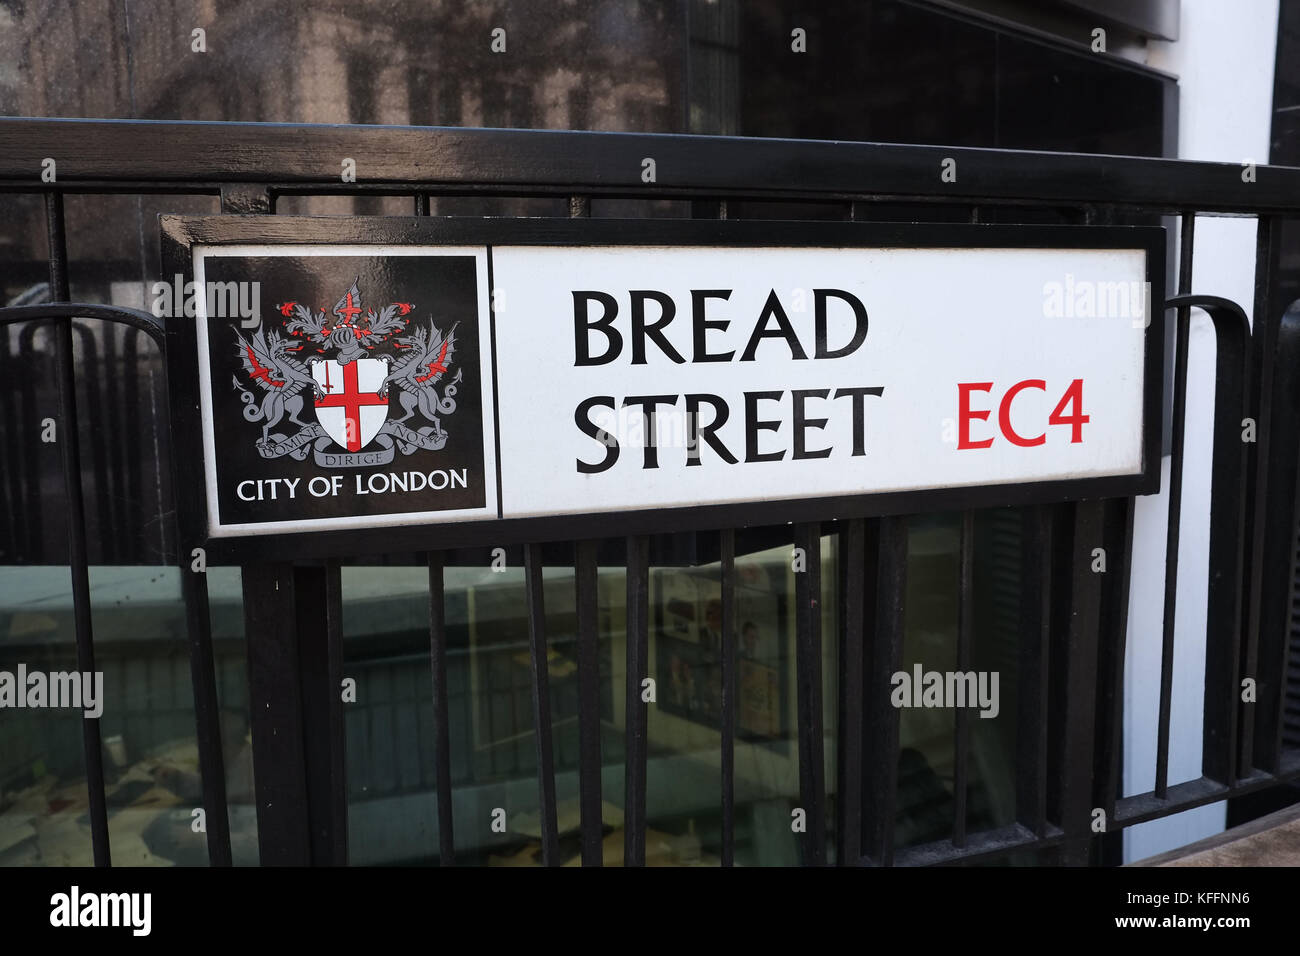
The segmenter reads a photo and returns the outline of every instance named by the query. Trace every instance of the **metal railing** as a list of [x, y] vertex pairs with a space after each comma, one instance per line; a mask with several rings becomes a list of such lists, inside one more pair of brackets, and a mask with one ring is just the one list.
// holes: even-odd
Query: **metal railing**
[[[1155, 786], [1149, 793], [1121, 797], [1123, 675], [1132, 555], [1134, 499], [1072, 501], [1031, 508], [1024, 528], [1016, 758], [1016, 821], [999, 829], [966, 832], [970, 720], [959, 712], [955, 727], [955, 816], [950, 839], [894, 848], [900, 721], [887, 692], [902, 650], [907, 517], [808, 522], [793, 528], [810, 566], [796, 581], [796, 707], [804, 863], [825, 863], [829, 822], [840, 864], [913, 865], [984, 859], [1016, 849], [1052, 850], [1063, 864], [1088, 863], [1093, 856], [1092, 808], [1104, 808], [1110, 831], [1300, 778], [1300, 752], [1282, 747], [1290, 605], [1295, 569], [1297, 463], [1300, 459], [1300, 307], [1280, 308], [1275, 271], [1281, 220], [1300, 213], [1300, 169], [1260, 166], [1249, 183], [1235, 164], [944, 147], [601, 133], [214, 123], [0, 119], [0, 190], [45, 196], [51, 304], [0, 309], [0, 324], [47, 322], [54, 331], [69, 549], [79, 669], [94, 670], [85, 517], [73, 374], [73, 318], [98, 319], [140, 330], [165, 350], [163, 327], [152, 315], [119, 307], [70, 304], [63, 199], [69, 193], [219, 194], [223, 212], [272, 215], [282, 195], [406, 196], [419, 216], [445, 197], [564, 198], [570, 216], [588, 216], [602, 200], [683, 200], [693, 217], [782, 216], [782, 203], [815, 204], [821, 215], [853, 220], [908, 218], [909, 211], [958, 222], [1015, 222], [1028, 211], [1084, 224], [1181, 219], [1173, 368], [1173, 430]], [[340, 566], [332, 556], [312, 567], [279, 562], [244, 569], [244, 591], [262, 861], [336, 863], [347, 860], [343, 716], [336, 690], [342, 667]], [[1169, 749], [1190, 312], [1194, 307], [1211, 315], [1217, 336], [1202, 775], [1186, 783], [1169, 782]], [[581, 539], [560, 549], [575, 569], [582, 861], [590, 866], [601, 860], [601, 776], [596, 577], [599, 556], [618, 544]], [[625, 862], [638, 865], [646, 859], [647, 713], [638, 689], [648, 669], [650, 538], [636, 534], [624, 541], [627, 588]], [[210, 862], [231, 863], [206, 580], [191, 570], [183, 530], [176, 545], [186, 603]], [[1193, 294], [1193, 228], [1198, 214], [1257, 217], [1255, 329], [1232, 302]], [[543, 863], [559, 863], [542, 577], [543, 542], [523, 546]], [[736, 656], [734, 596], [738, 528], [720, 528], [708, 550], [720, 555], [723, 614], [721, 759], [722, 861], [733, 863], [735, 820]], [[839, 535], [837, 819], [828, 821], [823, 743], [820, 615], [811, 611], [821, 578], [819, 535]], [[429, 536], [430, 657], [441, 862], [453, 862], [443, 570], [458, 554], [437, 550]], [[95, 861], [109, 864], [99, 725], [83, 722]], [[968, 662], [972, 643], [972, 511], [962, 523], [958, 660]], [[1103, 576], [1090, 572], [1088, 559], [1097, 545], [1120, 557]], [[359, 182], [340, 183], [337, 170], [343, 157], [356, 159]], [[58, 158], [58, 182], [40, 179], [45, 157]], [[657, 182], [641, 181], [644, 158], [654, 158]], [[1246, 417], [1258, 423], [1255, 443], [1240, 438]], [[1255, 702], [1242, 701], [1241, 680], [1257, 682]], [[940, 179], [944, 159], [956, 159], [956, 181]], [[373, 538], [359, 539], [355, 553], [373, 551]]]

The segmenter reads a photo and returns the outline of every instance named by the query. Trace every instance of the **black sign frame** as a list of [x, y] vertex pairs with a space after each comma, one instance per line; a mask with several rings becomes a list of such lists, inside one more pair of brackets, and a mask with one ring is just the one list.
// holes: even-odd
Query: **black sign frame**
[[[196, 324], [185, 318], [166, 319], [171, 434], [178, 484], [175, 492], [185, 552], [202, 546], [210, 563], [297, 559], [588, 538], [869, 517], [925, 511], [1040, 504], [1152, 494], [1159, 491], [1165, 328], [1165, 229], [1151, 226], [1039, 225], [692, 220], [508, 219], [444, 217], [306, 217], [262, 215], [159, 216], [164, 281], [194, 281], [192, 246], [252, 244], [334, 245], [561, 246], [656, 245], [746, 247], [1120, 249], [1144, 250], [1151, 302], [1143, 343], [1142, 467], [1139, 472], [1125, 475], [613, 512], [287, 532], [280, 529], [232, 537], [210, 535], [207, 511]], [[495, 317], [488, 309], [495, 369]], [[491, 295], [491, 254], [487, 276]]]

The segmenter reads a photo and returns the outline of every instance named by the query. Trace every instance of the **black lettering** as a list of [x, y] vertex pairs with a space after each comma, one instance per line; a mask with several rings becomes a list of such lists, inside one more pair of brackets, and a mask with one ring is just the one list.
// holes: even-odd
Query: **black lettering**
[[[699, 453], [699, 443], [701, 438], [708, 443], [717, 455], [729, 464], [736, 464], [738, 460], [715, 434], [729, 419], [729, 407], [721, 397], [711, 394], [686, 394], [685, 401], [687, 420], [687, 466], [697, 466], [701, 464]], [[702, 402], [710, 404], [714, 411], [714, 418], [708, 426], [699, 426], [699, 407]]]
[[709, 330], [725, 331], [729, 326], [730, 320], [709, 320], [706, 316], [706, 300], [712, 298], [728, 300], [732, 290], [692, 290], [693, 310], [693, 361], [698, 363], [713, 362], [724, 362], [732, 360], [735, 354], [734, 350], [723, 353], [708, 353], [706, 343], [706, 335]]
[[[758, 343], [765, 338], [785, 338], [793, 359], [803, 360], [808, 359], [774, 289], [769, 294], [758, 322], [740, 361], [753, 361]], [[775, 318], [778, 328], [774, 329], [767, 328], [770, 318]]]
[[[815, 359], [830, 359], [844, 357], [857, 350], [865, 339], [868, 327], [868, 319], [865, 307], [855, 296], [843, 290], [827, 289], [815, 289], [814, 293], [815, 301], [815, 332], [816, 340]], [[836, 297], [848, 303], [854, 312], [855, 320], [855, 330], [852, 338], [848, 344], [840, 349], [831, 350], [827, 348], [828, 329], [826, 297]]]
[[[629, 292], [631, 307], [632, 365], [647, 365], [645, 354], [645, 338], [650, 337], [664, 354], [675, 363], [682, 364], [685, 360], [675, 349], [661, 330], [665, 326], [675, 318], [675, 304], [667, 294], [656, 291], [634, 291]], [[659, 304], [661, 315], [657, 322], [647, 325], [645, 321], [645, 299], [652, 299]]]
[[852, 397], [854, 448], [851, 456], [865, 456], [865, 425], [864, 396], [871, 395], [879, 397], [883, 394], [883, 387], [853, 387], [836, 389], [833, 399], [848, 396]]
[[780, 400], [784, 393], [783, 391], [744, 392], [746, 411], [746, 462], [778, 461], [784, 458], [784, 450], [778, 452], [758, 453], [758, 432], [762, 430], [779, 431], [780, 420], [759, 421], [757, 403], [763, 400]]
[[810, 428], [823, 429], [828, 423], [829, 419], [809, 419], [805, 417], [804, 401], [810, 397], [825, 399], [829, 396], [829, 389], [811, 389], [807, 390], [792, 390], [793, 410], [793, 447], [792, 460], [828, 458], [832, 452], [831, 448], [807, 450], [805, 444], [805, 429]]
[[623, 406], [640, 406], [645, 424], [644, 469], [654, 469], [658, 468], [657, 453], [657, 420], [656, 409], [658, 405], [675, 406], [678, 395], [652, 395], [650, 396], [630, 396], [624, 399]]
[[612, 467], [620, 455], [620, 448], [616, 437], [598, 426], [590, 418], [591, 409], [600, 405], [614, 410], [617, 405], [613, 396], [594, 396], [579, 403], [575, 411], [575, 422], [582, 432], [602, 444], [606, 449], [605, 457], [600, 463], [588, 464], [580, 459], [576, 460], [577, 472], [585, 474], [601, 473]]
[[[595, 291], [573, 291], [575, 338], [575, 367], [608, 364], [618, 357], [622, 347], [622, 335], [612, 326], [618, 310], [617, 303], [611, 294]], [[605, 334], [607, 348], [602, 355], [593, 357], [589, 350], [589, 338], [592, 328]], [[604, 314], [594, 322], [590, 320], [589, 307], [592, 300], [600, 302], [604, 309]]]

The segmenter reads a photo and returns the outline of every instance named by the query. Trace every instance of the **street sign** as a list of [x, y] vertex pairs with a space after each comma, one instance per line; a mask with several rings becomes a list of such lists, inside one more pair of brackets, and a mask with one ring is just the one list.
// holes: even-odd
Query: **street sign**
[[970, 506], [1150, 492], [1157, 486], [1164, 233], [1157, 229], [1096, 227], [876, 226], [848, 223], [783, 223], [224, 218], [164, 220], [166, 258], [177, 274], [158, 287], [160, 307], [191, 312], [167, 317], [179, 346], [172, 373], [193, 382], [192, 401], [178, 406], [178, 428], [201, 461], [201, 531], [212, 538], [426, 525], [461, 526], [455, 539], [491, 541], [504, 527], [565, 528], [570, 539], [593, 517], [606, 534], [654, 515], [663, 529], [714, 524], [720, 510], [754, 523], [906, 510], [927, 495]]

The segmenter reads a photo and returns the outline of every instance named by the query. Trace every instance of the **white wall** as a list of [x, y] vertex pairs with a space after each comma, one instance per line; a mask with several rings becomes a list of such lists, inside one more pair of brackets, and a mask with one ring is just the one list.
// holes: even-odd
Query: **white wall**
[[[1269, 148], [1278, 0], [1183, 0], [1180, 38], [1175, 43], [1152, 42], [1148, 64], [1178, 75], [1180, 90], [1178, 156], [1183, 159], [1267, 163]], [[1207, 317], [1194, 312], [1190, 342], [1186, 442], [1179, 558], [1169, 784], [1200, 777], [1208, 551], [1209, 482], [1213, 412], [1214, 334]], [[1125, 680], [1124, 794], [1143, 793], [1153, 788], [1158, 709], [1169, 458], [1163, 460], [1162, 494], [1137, 500]], [[1192, 292], [1224, 296], [1240, 304], [1253, 321], [1255, 220], [1199, 217], [1196, 223]], [[1220, 803], [1128, 829], [1124, 834], [1125, 862], [1169, 850], [1223, 830], [1226, 806]]]

